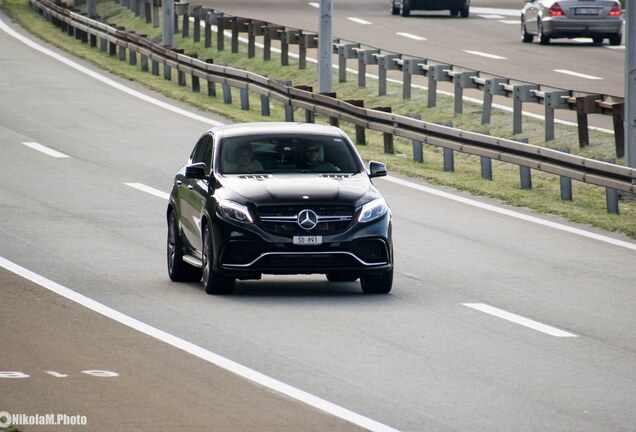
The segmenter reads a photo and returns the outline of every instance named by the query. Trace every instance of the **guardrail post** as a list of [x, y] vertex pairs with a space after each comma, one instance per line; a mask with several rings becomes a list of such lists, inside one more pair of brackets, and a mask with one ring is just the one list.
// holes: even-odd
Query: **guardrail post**
[[382, 55], [377, 57], [378, 63], [378, 71], [379, 81], [378, 96], [383, 96], [387, 94], [387, 70], [396, 70], [400, 68], [394, 61], [400, 57], [398, 54], [389, 54], [387, 55]]
[[484, 156], [480, 156], [481, 171], [481, 175], [482, 179], [488, 180], [492, 180], [493, 179], [492, 174], [492, 159], [488, 157]]
[[427, 79], [428, 77], [428, 108], [436, 106], [437, 82], [450, 82], [451, 79], [448, 72], [452, 66], [449, 65], [440, 64], [436, 65], [429, 65]]
[[[562, 201], [572, 201], [572, 179], [568, 177], [561, 175], [560, 178], [560, 197]], [[570, 149], [566, 147], [560, 148], [555, 149], [564, 153], [570, 154]]]
[[212, 24], [217, 22], [218, 15], [211, 9], [205, 9], [204, 16], [204, 47], [207, 48], [211, 47], [212, 43], [212, 30], [211, 28]]
[[255, 47], [256, 41], [256, 36], [264, 36], [264, 28], [266, 24], [264, 22], [255, 20], [251, 20], [248, 24], [248, 58], [254, 58], [256, 53]]
[[132, 47], [130, 47], [129, 50], [129, 64], [132, 66], [136, 66], [137, 62], [137, 54], [136, 50]]
[[607, 187], [606, 190], [606, 198], [607, 212], [610, 214], [614, 214], [618, 215], [619, 213], [618, 191], [616, 189]]
[[269, 24], [264, 30], [264, 42], [263, 61], [271, 61], [271, 50], [272, 40], [280, 40], [281, 36], [279, 35], [284, 31], [284, 27], [280, 26], [274, 25]]
[[623, 102], [612, 104], [612, 114], [614, 130], [615, 141], [616, 157], [619, 158], [624, 157], [625, 153], [625, 129], [624, 125], [625, 107], [625, 103]]
[[300, 30], [295, 29], [291, 30], [287, 30], [281, 34], [281, 66], [289, 66], [289, 45], [298, 43], [299, 35], [303, 32]]
[[377, 64], [377, 59], [376, 55], [380, 53], [380, 49], [366, 49], [362, 50], [357, 50], [358, 58], [358, 86], [362, 88], [366, 87], [366, 65], [373, 65]]
[[565, 109], [570, 108], [566, 98], [570, 96], [570, 91], [554, 91], [552, 92], [545, 93], [544, 98], [545, 124], [545, 140], [548, 141], [554, 140], [555, 137], [554, 132], [554, 109]]
[[523, 102], [538, 102], [538, 99], [534, 92], [539, 90], [539, 86], [535, 84], [530, 84], [526, 85], [513, 85], [513, 134], [517, 134], [522, 132], [522, 110]]
[[576, 105], [579, 141], [580, 148], [583, 148], [589, 145], [589, 138], [588, 119], [586, 115], [599, 112], [599, 108], [596, 100], [602, 99], [602, 95], [595, 94], [593, 95], [589, 95], [576, 98]]
[[402, 95], [403, 99], [411, 99], [411, 93], [412, 75], [423, 75], [424, 73], [422, 66], [426, 64], [426, 60], [420, 59], [402, 59], [403, 83], [403, 90]]
[[452, 149], [448, 148], [443, 148], [443, 168], [445, 172], [454, 172], [454, 152]]
[[231, 29], [232, 17], [225, 17], [222, 13], [218, 13], [214, 12], [216, 13], [211, 14], [213, 20], [212, 24], [216, 23], [217, 29], [217, 51], [224, 51], [225, 30], [229, 26]]
[[200, 42], [201, 28], [201, 22], [202, 16], [204, 19], [205, 10], [202, 6], [198, 5], [190, 5], [190, 14], [193, 18], [193, 42], [197, 43]]
[[[418, 140], [412, 140], [413, 161], [419, 163], [424, 163], [423, 142]], [[417, 120], [421, 120], [421, 114], [405, 114], [406, 118], [407, 117], [413, 118]]]
[[480, 72], [468, 71], [466, 72], [462, 72], [454, 75], [453, 79], [454, 87], [454, 112], [457, 114], [461, 114], [463, 111], [463, 89], [468, 88], [477, 88], [477, 85], [473, 78], [478, 77], [479, 73]]
[[301, 34], [299, 41], [299, 70], [305, 70], [307, 65], [307, 49], [314, 48], [318, 48], [318, 35], [314, 34]]
[[232, 37], [231, 38], [231, 53], [239, 53], [239, 38], [241, 33], [248, 33], [248, 27], [249, 19], [237, 17], [234, 17], [231, 22]]
[[359, 48], [359, 44], [355, 43], [349, 44], [341, 44], [337, 45], [338, 61], [339, 82], [346, 82], [347, 67], [346, 64], [347, 59], [357, 58], [358, 56], [356, 49]]
[[493, 97], [496, 96], [506, 95], [506, 90], [502, 86], [502, 84], [507, 84], [508, 79], [504, 78], [491, 78], [485, 80], [484, 87], [484, 92], [482, 114], [481, 125], [490, 124], [491, 120], [491, 116]]
[[152, 22], [153, 28], [158, 28], [160, 24], [161, 9], [162, 5], [162, 1], [160, 0], [152, 0]]
[[520, 174], [520, 185], [521, 189], [532, 189], [532, 183], [531, 170], [529, 167], [523, 166], [519, 166]]
[[[366, 145], [366, 131], [364, 126], [356, 125], [355, 124], [356, 145]], [[348, 103], [356, 107], [360, 107], [360, 108], [364, 107], [364, 100], [344, 100], [344, 102]]]
[[270, 112], [270, 97], [266, 95], [261, 95], [261, 114], [262, 116], [269, 117], [271, 113]]

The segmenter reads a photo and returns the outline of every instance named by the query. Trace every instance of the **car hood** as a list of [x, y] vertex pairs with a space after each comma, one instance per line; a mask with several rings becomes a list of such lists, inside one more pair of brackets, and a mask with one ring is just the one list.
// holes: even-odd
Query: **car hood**
[[346, 174], [342, 175], [312, 174], [283, 174], [244, 176], [225, 176], [219, 179], [225, 193], [226, 198], [246, 204], [250, 202], [257, 205], [275, 202], [283, 203], [315, 201], [325, 201], [347, 203], [357, 205], [359, 201], [367, 201], [379, 195], [366, 174], [360, 173], [355, 175]]

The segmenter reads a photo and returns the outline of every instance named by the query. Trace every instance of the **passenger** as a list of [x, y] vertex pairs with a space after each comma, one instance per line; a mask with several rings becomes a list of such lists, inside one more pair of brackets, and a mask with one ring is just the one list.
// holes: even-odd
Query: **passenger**
[[297, 167], [306, 170], [328, 172], [336, 172], [341, 170], [331, 163], [324, 161], [324, 149], [322, 144], [312, 143], [305, 143], [305, 145], [301, 147], [300, 161], [298, 162]]
[[235, 150], [233, 162], [227, 162], [225, 172], [230, 173], [248, 173], [259, 172], [263, 170], [262, 164], [257, 160], [253, 159], [253, 154], [252, 147], [248, 144], [243, 144]]

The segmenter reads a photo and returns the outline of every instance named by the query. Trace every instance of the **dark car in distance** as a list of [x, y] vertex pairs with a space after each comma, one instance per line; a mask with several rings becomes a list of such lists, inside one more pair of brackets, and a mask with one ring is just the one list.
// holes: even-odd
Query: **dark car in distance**
[[394, 15], [400, 15], [404, 17], [410, 16], [411, 11], [418, 10], [432, 10], [436, 11], [441, 10], [449, 10], [451, 16], [456, 16], [458, 15], [464, 18], [469, 17], [470, 0], [390, 0], [391, 13]]
[[215, 127], [205, 132], [196, 143], [187, 163], [176, 174], [167, 209], [167, 260], [169, 277], [174, 281], [202, 281], [207, 294], [230, 294], [234, 289], [236, 280], [260, 279], [262, 274], [325, 274], [329, 281], [354, 281], [359, 278], [363, 293], [387, 293], [392, 289], [393, 257], [391, 212], [385, 200], [369, 179], [386, 175], [386, 165], [371, 161], [367, 170], [353, 143], [338, 127], [304, 123], [269, 122], [237, 124]]
[[622, 44], [623, 18], [620, 2], [612, 0], [525, 0], [525, 5], [521, 12], [521, 40], [525, 43], [531, 43], [536, 36], [540, 45], [548, 45], [552, 39], [561, 38], [573, 38], [584, 37], [591, 38], [595, 44], [600, 44], [606, 37], [611, 45], [616, 46]]

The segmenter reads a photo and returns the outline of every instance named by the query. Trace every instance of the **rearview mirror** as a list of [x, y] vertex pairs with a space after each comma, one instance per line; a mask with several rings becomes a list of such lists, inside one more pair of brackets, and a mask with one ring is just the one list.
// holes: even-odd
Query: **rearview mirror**
[[191, 179], [202, 179], [206, 178], [205, 172], [206, 168], [206, 164], [203, 162], [199, 162], [186, 166], [185, 173], [185, 177]]
[[369, 177], [373, 178], [374, 177], [380, 177], [385, 176], [387, 175], [387, 171], [386, 166], [384, 163], [373, 161], [372, 160], [369, 164], [369, 173], [370, 171]]

